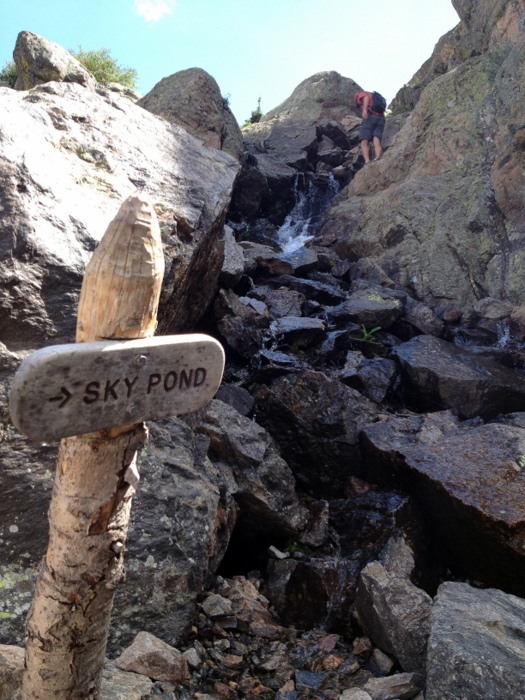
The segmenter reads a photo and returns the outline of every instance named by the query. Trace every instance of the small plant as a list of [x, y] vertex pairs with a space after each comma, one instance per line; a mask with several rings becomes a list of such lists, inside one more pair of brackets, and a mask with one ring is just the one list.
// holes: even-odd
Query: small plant
[[80, 45], [77, 51], [70, 50], [70, 52], [83, 66], [88, 69], [99, 83], [109, 83], [113, 82], [118, 83], [126, 87], [136, 88], [138, 75], [136, 70], [128, 67], [121, 66], [111, 55], [111, 51], [107, 49], [103, 48], [96, 51], [86, 51]]
[[258, 98], [257, 108], [251, 112], [251, 116], [244, 123], [241, 128], [243, 128], [252, 124], [259, 122], [262, 116], [261, 105], [261, 97]]
[[308, 547], [299, 543], [297, 540], [291, 540], [288, 544], [284, 549], [285, 552], [290, 554], [299, 553], [306, 554], [310, 551]]
[[223, 107], [225, 108], [229, 108], [231, 95], [229, 92], [227, 95], [223, 95], [222, 97]]
[[363, 323], [361, 326], [361, 331], [363, 340], [367, 341], [371, 341], [374, 340], [374, 337], [377, 332], [381, 330], [381, 327], [375, 327], [368, 331], [366, 327]]
[[17, 74], [16, 65], [14, 61], [7, 61], [4, 66], [0, 74], [0, 82], [4, 82], [8, 83], [10, 87], [14, 87], [17, 78]]

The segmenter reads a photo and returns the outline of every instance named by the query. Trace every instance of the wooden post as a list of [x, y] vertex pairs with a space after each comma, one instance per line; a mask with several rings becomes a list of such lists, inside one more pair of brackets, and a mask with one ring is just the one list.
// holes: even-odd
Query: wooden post
[[[139, 478], [136, 463], [137, 451], [148, 435], [143, 423], [62, 439], [49, 513], [50, 531], [49, 548], [39, 571], [33, 603], [28, 616], [26, 631], [26, 656], [22, 700], [96, 700], [99, 696], [110, 617], [115, 589], [123, 575], [123, 556], [133, 495]], [[126, 200], [109, 226], [87, 267], [79, 302], [77, 330], [77, 342], [116, 339], [144, 338], [153, 335], [164, 266], [159, 227], [154, 210], [142, 196], [134, 195]]]

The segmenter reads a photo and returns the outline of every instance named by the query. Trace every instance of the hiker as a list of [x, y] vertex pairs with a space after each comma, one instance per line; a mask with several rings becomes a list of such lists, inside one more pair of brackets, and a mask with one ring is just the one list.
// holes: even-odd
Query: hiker
[[374, 149], [375, 156], [373, 160], [378, 161], [382, 154], [382, 148], [381, 141], [385, 124], [384, 111], [386, 107], [386, 100], [377, 92], [370, 92], [362, 91], [354, 94], [354, 101], [357, 109], [361, 110], [362, 120], [359, 133], [361, 150], [366, 166], [370, 161], [370, 157], [369, 142], [372, 141]]

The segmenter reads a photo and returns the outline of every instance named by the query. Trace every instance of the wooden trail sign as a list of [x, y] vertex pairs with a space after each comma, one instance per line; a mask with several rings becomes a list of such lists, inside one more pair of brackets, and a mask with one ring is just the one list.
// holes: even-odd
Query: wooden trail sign
[[127, 341], [105, 341], [48, 347], [34, 353], [23, 362], [14, 378], [10, 398], [10, 411], [13, 422], [19, 430], [33, 439], [47, 442], [61, 438], [196, 411], [211, 400], [219, 388], [224, 366], [224, 353], [221, 345], [211, 337], [199, 334], [190, 334], [183, 336], [167, 336]]
[[193, 411], [211, 400], [221, 380], [224, 358], [222, 348], [214, 339], [201, 335], [153, 338], [164, 267], [164, 259], [159, 228], [154, 209], [143, 196], [134, 195], [126, 200], [105, 233], [86, 269], [79, 302], [76, 345], [54, 346], [37, 352], [20, 365], [9, 401], [14, 423], [34, 439], [49, 440], [62, 436], [49, 513], [49, 545], [38, 574], [33, 602], [27, 618], [25, 667], [21, 700], [99, 700], [110, 617], [115, 591], [124, 574], [124, 553], [132, 501], [139, 479], [136, 455], [148, 436], [143, 420]]

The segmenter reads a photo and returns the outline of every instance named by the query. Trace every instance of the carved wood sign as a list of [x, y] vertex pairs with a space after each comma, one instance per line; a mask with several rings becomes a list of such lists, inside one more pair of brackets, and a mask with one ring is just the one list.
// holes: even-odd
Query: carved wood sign
[[165, 336], [129, 341], [107, 341], [51, 346], [35, 352], [24, 361], [15, 375], [10, 396], [10, 411], [13, 422], [20, 431], [35, 440], [50, 441], [64, 437], [193, 412], [204, 406], [213, 398], [219, 387], [224, 367], [224, 353], [221, 345], [211, 337], [199, 334]]

